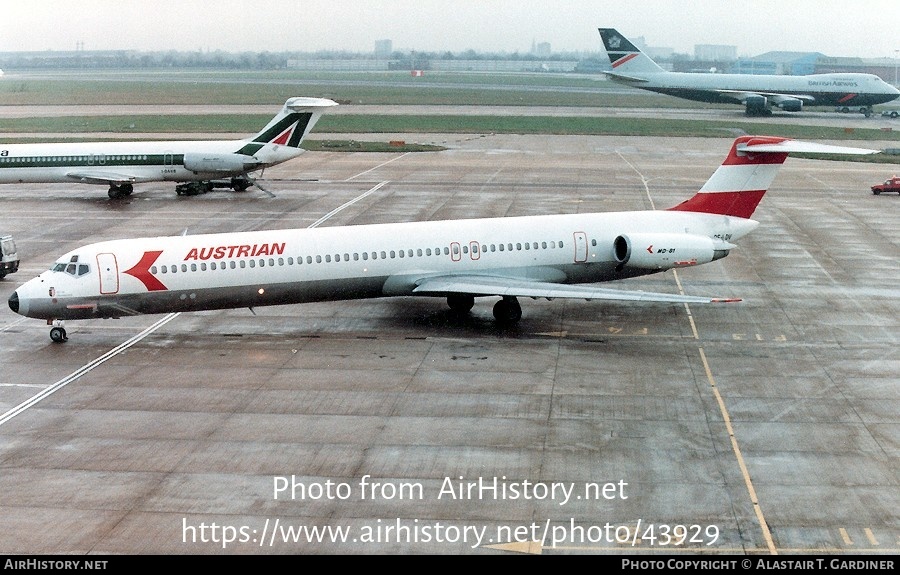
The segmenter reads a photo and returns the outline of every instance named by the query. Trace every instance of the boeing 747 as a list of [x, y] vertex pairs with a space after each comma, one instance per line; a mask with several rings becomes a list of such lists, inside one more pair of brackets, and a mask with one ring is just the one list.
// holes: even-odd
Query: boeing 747
[[640, 89], [700, 102], [744, 105], [748, 116], [770, 115], [773, 107], [789, 112], [799, 112], [806, 106], [846, 106], [861, 107], [867, 116], [871, 115], [871, 106], [892, 101], [900, 96], [900, 91], [873, 74], [857, 73], [835, 73], [798, 76], [747, 74], [722, 74], [666, 71], [616, 30], [611, 28], [600, 28], [599, 32], [614, 71], [605, 73], [613, 81]]

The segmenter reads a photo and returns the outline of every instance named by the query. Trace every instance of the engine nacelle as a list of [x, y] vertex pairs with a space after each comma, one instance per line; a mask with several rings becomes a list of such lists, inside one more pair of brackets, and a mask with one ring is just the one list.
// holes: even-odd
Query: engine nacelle
[[765, 96], [757, 95], [751, 95], [746, 98], [745, 102], [747, 115], [765, 115], [768, 111], [768, 101]]
[[781, 100], [777, 105], [780, 108], [785, 111], [792, 112], [798, 112], [802, 111], [803, 104], [803, 100], [792, 98]]
[[263, 164], [254, 157], [240, 154], [215, 154], [189, 153], [184, 155], [184, 167], [192, 172], [199, 173], [221, 175], [240, 175], [259, 167]]
[[613, 243], [614, 255], [620, 269], [625, 266], [649, 270], [664, 270], [687, 267], [707, 263], [725, 257], [734, 245], [697, 235], [672, 233], [639, 233], [637, 234], [623, 234], [616, 237]]

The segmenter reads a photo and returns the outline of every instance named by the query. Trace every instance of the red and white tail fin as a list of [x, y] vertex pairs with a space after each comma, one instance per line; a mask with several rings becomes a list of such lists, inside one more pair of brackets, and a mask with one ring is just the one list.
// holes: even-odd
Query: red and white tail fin
[[698, 192], [691, 198], [669, 209], [677, 211], [687, 211], [750, 218], [774, 179], [779, 169], [791, 152], [846, 154], [872, 154], [880, 151], [805, 142], [780, 137], [760, 136], [744, 136], [736, 139], [726, 159]]

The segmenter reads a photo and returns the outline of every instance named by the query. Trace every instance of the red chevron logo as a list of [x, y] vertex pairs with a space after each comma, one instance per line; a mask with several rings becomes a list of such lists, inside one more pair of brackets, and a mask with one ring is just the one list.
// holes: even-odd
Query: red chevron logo
[[297, 126], [297, 122], [294, 122], [293, 124], [270, 142], [270, 143], [280, 145], [287, 145], [294, 131]]
[[148, 291], [167, 291], [167, 287], [153, 275], [150, 273], [149, 269], [155, 262], [162, 253], [162, 251], [154, 251], [150, 252], [145, 252], [140, 261], [134, 266], [128, 270], [124, 271], [123, 273], [133, 276], [144, 284]]

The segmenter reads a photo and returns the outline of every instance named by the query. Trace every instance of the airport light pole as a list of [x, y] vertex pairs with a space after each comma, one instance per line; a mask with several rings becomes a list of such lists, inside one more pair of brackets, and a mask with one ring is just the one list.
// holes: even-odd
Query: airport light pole
[[900, 87], [900, 83], [898, 83], [898, 54], [900, 54], [900, 50], [895, 49], [895, 86]]

